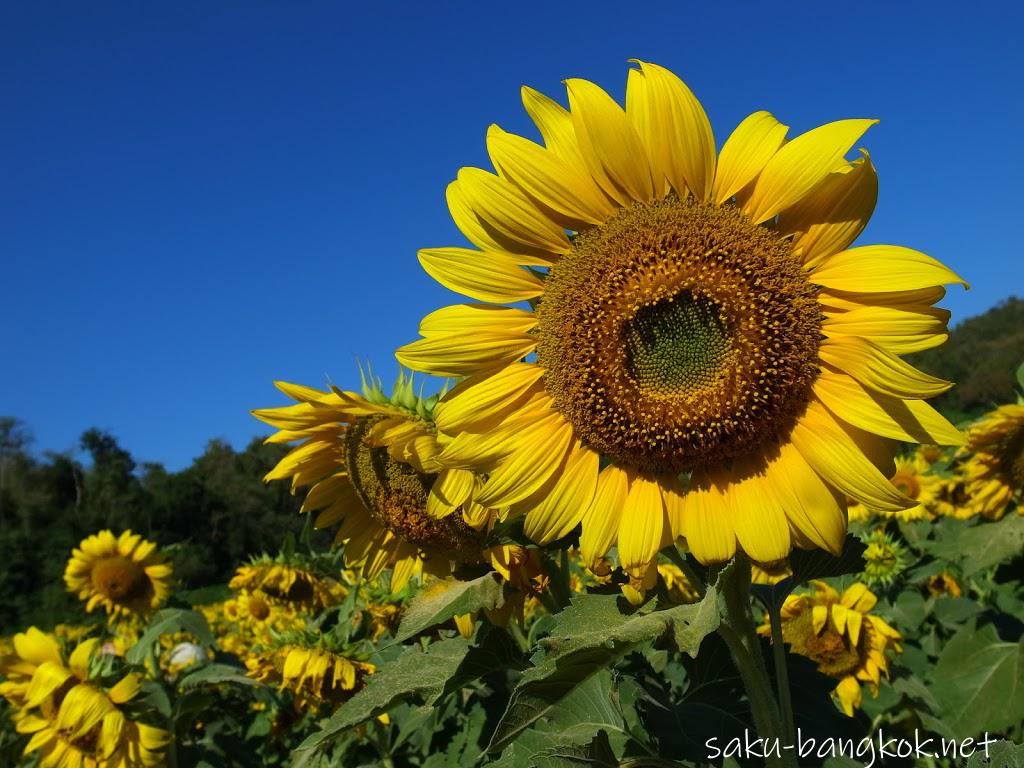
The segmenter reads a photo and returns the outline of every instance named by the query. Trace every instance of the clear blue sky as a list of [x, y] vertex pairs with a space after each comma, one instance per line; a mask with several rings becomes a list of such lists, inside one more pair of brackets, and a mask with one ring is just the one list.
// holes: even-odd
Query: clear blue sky
[[862, 242], [893, 242], [927, 251], [962, 272], [974, 289], [953, 289], [945, 304], [961, 319], [1023, 289], [1021, 273], [1020, 15], [1012, 3], [857, 3], [835, 12], [822, 3], [640, 3], [117, 3], [4, 3], [0, 16], [0, 323], [3, 342], [0, 411], [28, 422], [39, 450], [72, 448], [90, 425], [109, 430], [139, 459], [184, 467], [216, 436], [240, 446], [263, 431], [247, 410], [282, 403], [272, 379], [354, 386], [355, 357], [369, 357], [388, 376], [394, 371], [393, 348], [414, 338], [421, 315], [456, 298], [419, 270], [416, 249], [461, 242], [445, 208], [444, 187], [462, 165], [485, 165], [484, 133], [491, 121], [517, 133], [530, 130], [518, 100], [523, 82], [561, 99], [563, 77], [586, 77], [622, 96], [628, 57], [644, 58], [672, 68], [690, 84], [710, 114], [719, 143], [750, 110], [770, 109], [796, 133], [834, 118], [879, 117], [865, 139], [882, 179], [879, 208]]

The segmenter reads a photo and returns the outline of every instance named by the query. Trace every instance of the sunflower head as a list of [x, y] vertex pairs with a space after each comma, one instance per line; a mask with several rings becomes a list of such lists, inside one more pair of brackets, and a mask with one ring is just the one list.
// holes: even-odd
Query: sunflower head
[[365, 678], [375, 672], [375, 665], [354, 657], [349, 650], [326, 635], [315, 636], [305, 632], [293, 632], [282, 636], [271, 646], [246, 659], [249, 676], [266, 683], [291, 692], [299, 709], [314, 712], [323, 707], [333, 708], [349, 698], [364, 685]]
[[234, 607], [239, 620], [251, 619], [261, 623], [270, 618], [272, 606], [287, 606], [293, 610], [315, 612], [341, 601], [347, 593], [346, 588], [324, 573], [318, 564], [295, 553], [281, 553], [274, 557], [263, 555], [238, 568], [229, 583], [230, 588], [242, 591]]
[[864, 554], [865, 565], [863, 576], [866, 583], [870, 586], [887, 588], [893, 584], [898, 576], [906, 567], [908, 563], [908, 552], [900, 541], [891, 536], [883, 528], [877, 528], [868, 533], [862, 540], [866, 547]]
[[981, 419], [969, 429], [967, 450], [972, 452], [964, 468], [970, 511], [991, 519], [1000, 519], [1011, 503], [1018, 498], [1024, 485], [1024, 404], [1002, 405]]
[[953, 575], [946, 571], [930, 576], [926, 585], [929, 594], [936, 596], [944, 596], [957, 597], [961, 596], [962, 592], [961, 586]]
[[84, 539], [74, 550], [65, 570], [64, 578], [68, 589], [86, 603], [86, 610], [91, 611], [101, 605], [112, 618], [147, 615], [160, 606], [171, 593], [172, 565], [157, 549], [157, 545], [128, 530], [117, 536], [107, 529]]
[[35, 666], [18, 714], [16, 728], [21, 733], [31, 735], [24, 754], [39, 753], [42, 766], [82, 765], [115, 765], [127, 768], [141, 768], [161, 765], [170, 736], [166, 731], [135, 720], [126, 706], [141, 690], [141, 679], [135, 673], [111, 677], [107, 664], [95, 662], [100, 640], [93, 638], [78, 644], [69, 655], [56, 643], [39, 642], [41, 633], [33, 629], [21, 637], [19, 656], [23, 663], [33, 664], [45, 655], [45, 659]]
[[[855, 583], [840, 594], [823, 582], [814, 580], [812, 593], [788, 596], [782, 608], [782, 637], [793, 653], [807, 657], [817, 664], [818, 670], [840, 681], [834, 694], [845, 712], [851, 716], [861, 700], [860, 682], [866, 682], [873, 694], [877, 694], [881, 675], [888, 676], [887, 650], [900, 651], [900, 634], [879, 617], [870, 613], [878, 598], [862, 583]], [[767, 623], [758, 629], [763, 635], [770, 636], [770, 627]]]
[[597, 85], [581, 79], [567, 79], [569, 109], [526, 87], [522, 102], [543, 136], [543, 146], [492, 126], [486, 142], [496, 173], [463, 167], [446, 192], [453, 221], [476, 248], [427, 248], [418, 253], [422, 266], [441, 283], [482, 303], [447, 306], [424, 317], [421, 338], [397, 350], [400, 363], [429, 374], [465, 377], [434, 409], [443, 467], [476, 470], [486, 479], [475, 500], [484, 506], [525, 514], [524, 532], [538, 544], [550, 544], [582, 524], [580, 547], [587, 568], [606, 573], [608, 552], [615, 546], [634, 600], [657, 581], [651, 574], [659, 550], [681, 536], [701, 563], [725, 562], [741, 550], [757, 563], [781, 560], [796, 546], [839, 552], [846, 534], [845, 496], [874, 511], [893, 512], [918, 505], [888, 480], [888, 440], [960, 445], [961, 434], [924, 401], [951, 386], [911, 368], [898, 355], [938, 345], [945, 339], [948, 313], [932, 306], [959, 277], [927, 255], [897, 246], [850, 247], [872, 215], [878, 180], [868, 153], [849, 161], [846, 157], [875, 120], [839, 120], [786, 140], [788, 128], [765, 111], [746, 117], [717, 153], [711, 124], [690, 88], [665, 68], [638, 61], [628, 76], [625, 109]]

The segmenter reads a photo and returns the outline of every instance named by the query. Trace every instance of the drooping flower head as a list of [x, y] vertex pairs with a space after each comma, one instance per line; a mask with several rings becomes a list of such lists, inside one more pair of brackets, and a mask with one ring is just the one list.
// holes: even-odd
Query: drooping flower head
[[[1018, 498], [1024, 486], [1024, 404], [1003, 405], [985, 416], [969, 429], [966, 450], [972, 452], [965, 465], [965, 490], [968, 500], [968, 507], [971, 514], [978, 514], [990, 519], [1002, 518], [1011, 502]], [[1018, 512], [1024, 513], [1019, 505]]]
[[364, 377], [362, 394], [337, 390], [325, 391], [279, 382], [276, 386], [298, 402], [294, 405], [254, 411], [254, 415], [279, 429], [267, 442], [299, 443], [267, 476], [267, 480], [291, 478], [293, 490], [310, 486], [302, 510], [319, 512], [315, 524], [318, 528], [340, 525], [335, 538], [346, 543], [344, 553], [347, 566], [361, 568], [366, 578], [375, 579], [386, 567], [392, 567], [391, 588], [398, 593], [424, 567], [436, 575], [444, 575], [461, 565], [488, 563], [503, 573], [523, 559], [515, 546], [485, 547], [486, 534], [505, 512], [480, 505], [474, 499], [481, 481], [471, 470], [442, 468], [435, 459], [442, 450], [431, 414], [439, 396], [425, 397], [415, 392], [413, 379], [401, 373], [390, 396], [384, 393], [378, 379]]
[[65, 570], [64, 578], [68, 589], [86, 603], [86, 610], [90, 612], [101, 605], [112, 619], [142, 617], [157, 609], [170, 596], [172, 579], [172, 566], [155, 544], [128, 530], [116, 537], [109, 529], [85, 538], [74, 550]]
[[334, 707], [350, 697], [364, 685], [365, 678], [376, 671], [373, 664], [353, 657], [331, 640], [330, 636], [294, 632], [286, 635], [270, 647], [264, 649], [246, 660], [249, 676], [292, 693], [300, 710], [315, 711], [323, 706]]
[[[888, 677], [889, 663], [886, 653], [890, 650], [901, 652], [900, 634], [881, 618], [870, 613], [877, 601], [876, 597], [863, 583], [855, 583], [840, 594], [822, 581], [812, 581], [813, 593], [788, 596], [781, 610], [783, 639], [793, 653], [807, 657], [816, 663], [819, 671], [840, 681], [834, 693], [846, 715], [851, 716], [862, 700], [861, 683], [867, 683], [873, 695], [877, 695], [881, 677]], [[759, 633], [771, 637], [770, 627], [767, 623], [758, 628]]]
[[[57, 641], [32, 628], [26, 633], [15, 637], [20, 664], [34, 667], [26, 689], [17, 695], [17, 732], [31, 736], [24, 754], [39, 753], [42, 768], [63, 768], [67, 766], [116, 766], [120, 768], [147, 768], [164, 764], [164, 752], [170, 737], [165, 730], [134, 719], [125, 706], [141, 691], [141, 678], [132, 672], [115, 681], [107, 679], [93, 663], [100, 641], [97, 637], [82, 641], [67, 658]], [[5, 664], [4, 674], [11, 675], [11, 667]]]
[[344, 599], [347, 590], [337, 580], [327, 574], [314, 563], [296, 553], [280, 553], [275, 556], [263, 555], [253, 558], [249, 563], [238, 568], [229, 583], [230, 588], [243, 592], [234, 606], [240, 620], [254, 618], [258, 621], [264, 620], [270, 615], [271, 605], [286, 606], [294, 612], [303, 611], [315, 613]]
[[[497, 173], [464, 167], [446, 191], [451, 217], [476, 248], [432, 248], [419, 252], [421, 265], [440, 283], [481, 303], [449, 306], [423, 318], [420, 340], [398, 349], [398, 361], [418, 371], [466, 378], [434, 409], [437, 428], [454, 437], [438, 458], [444, 466], [479, 470], [490, 476], [477, 501], [526, 513], [525, 530], [536, 542], [550, 543], [582, 523], [581, 549], [588, 564], [595, 564], [616, 543], [620, 561], [637, 587], [661, 546], [680, 535], [703, 563], [726, 561], [740, 548], [756, 561], [779, 561], [796, 545], [839, 551], [846, 529], [844, 494], [875, 509], [896, 511], [915, 504], [891, 484], [890, 440], [959, 444], [960, 433], [923, 401], [950, 386], [911, 367], [898, 356], [945, 341], [948, 313], [932, 306], [959, 277], [932, 258], [905, 247], [878, 245], [848, 249], [874, 210], [878, 182], [870, 157], [845, 158], [874, 120], [856, 119], [830, 123], [786, 141], [787, 128], [767, 112], [755, 112], [740, 124], [719, 151], [703, 108], [683, 81], [662, 67], [642, 62], [629, 72], [625, 109], [588, 80], [567, 79], [569, 109], [526, 87], [522, 101], [543, 137], [543, 146], [491, 126], [486, 144]], [[500, 306], [527, 301], [533, 308]]]

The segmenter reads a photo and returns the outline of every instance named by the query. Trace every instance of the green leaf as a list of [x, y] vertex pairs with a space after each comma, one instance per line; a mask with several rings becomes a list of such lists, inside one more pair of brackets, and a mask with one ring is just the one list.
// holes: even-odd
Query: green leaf
[[1016, 377], [1019, 389], [1024, 393], [1024, 362], [1016, 369]]
[[402, 642], [431, 628], [448, 621], [457, 616], [482, 610], [500, 608], [504, 601], [502, 585], [492, 572], [471, 581], [450, 579], [425, 589], [414, 598], [404, 612], [395, 641]]
[[151, 654], [162, 635], [183, 632], [191, 633], [200, 645], [209, 646], [214, 642], [206, 620], [200, 613], [190, 610], [170, 608], [156, 612], [139, 639], [126, 654], [126, 660], [132, 664], [142, 664]]
[[998, 732], [1020, 723], [1024, 718], [1024, 639], [1016, 643], [1002, 642], [992, 624], [976, 629], [973, 620], [961, 629], [946, 645], [935, 666], [931, 691], [938, 704], [937, 715], [960, 737], [974, 736], [983, 732]]
[[653, 601], [634, 609], [621, 595], [580, 594], [573, 597], [571, 605], [557, 615], [550, 636], [541, 641], [542, 651], [534, 656], [535, 666], [526, 672], [513, 692], [506, 710], [493, 735], [488, 751], [502, 750], [528, 728], [543, 718], [552, 717], [578, 688], [627, 653], [659, 638], [670, 637], [679, 650], [695, 656], [703, 638], [719, 626], [719, 612], [716, 588], [711, 586], [700, 603], [672, 607], [664, 610], [654, 610]]
[[939, 538], [932, 547], [932, 554], [958, 564], [964, 576], [969, 577], [1020, 555], [1024, 548], [1024, 516], [1010, 514], [1000, 521], [995, 523], [985, 522], [963, 529], [956, 537]]
[[429, 645], [425, 650], [419, 646], [409, 647], [393, 661], [382, 666], [369, 680], [368, 685], [340, 707], [331, 717], [321, 722], [321, 729], [305, 739], [293, 753], [293, 768], [316, 765], [321, 752], [346, 730], [385, 712], [397, 703], [416, 698], [426, 706], [434, 705], [441, 697], [492, 671], [508, 669], [514, 666], [518, 658], [514, 643], [505, 631], [486, 624], [479, 633], [476, 646], [459, 636]]
[[232, 665], [217, 663], [212, 663], [205, 665], [183, 675], [180, 679], [178, 685], [183, 690], [191, 689], [204, 685], [211, 685], [229, 683], [242, 685], [251, 687], [260, 685], [257, 681], [246, 676], [243, 669]]
[[1024, 768], [1024, 744], [1016, 745], [1009, 741], [998, 741], [986, 748], [982, 747], [971, 756], [966, 764], [966, 768]]

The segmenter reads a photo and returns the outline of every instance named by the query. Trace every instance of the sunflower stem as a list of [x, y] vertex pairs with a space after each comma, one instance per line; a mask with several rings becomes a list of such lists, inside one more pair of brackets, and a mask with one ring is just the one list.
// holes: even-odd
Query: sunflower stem
[[795, 732], [791, 690], [789, 684], [787, 658], [783, 639], [781, 621], [781, 604], [773, 599], [769, 608], [773, 655], [779, 705], [781, 712], [783, 737], [790, 743], [794, 743]]
[[725, 611], [718, 632], [728, 646], [746, 689], [757, 735], [765, 741], [766, 763], [767, 768], [796, 768], [794, 750], [782, 748], [792, 743], [784, 734], [778, 705], [772, 693], [771, 684], [752, 616], [750, 596], [750, 563], [744, 556], [738, 555], [731, 573], [723, 581], [722, 589]]

